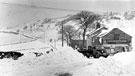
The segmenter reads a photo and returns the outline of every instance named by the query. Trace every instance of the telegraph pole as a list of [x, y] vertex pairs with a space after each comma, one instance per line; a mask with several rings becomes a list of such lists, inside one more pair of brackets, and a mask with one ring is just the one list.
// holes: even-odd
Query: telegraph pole
[[64, 41], [63, 30], [63, 21], [62, 23], [62, 48], [64, 45]]

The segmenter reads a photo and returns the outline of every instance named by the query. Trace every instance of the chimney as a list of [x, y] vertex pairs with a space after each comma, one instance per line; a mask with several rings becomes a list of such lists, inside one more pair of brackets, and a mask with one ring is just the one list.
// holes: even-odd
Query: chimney
[[98, 22], [96, 22], [96, 29], [100, 28], [101, 26], [102, 25]]

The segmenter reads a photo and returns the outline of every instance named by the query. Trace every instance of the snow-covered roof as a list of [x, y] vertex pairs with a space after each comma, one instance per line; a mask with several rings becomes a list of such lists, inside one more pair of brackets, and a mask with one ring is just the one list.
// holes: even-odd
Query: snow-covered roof
[[89, 35], [93, 35], [99, 31], [103, 30], [104, 29], [108, 29], [106, 27], [102, 27], [100, 28], [99, 28], [88, 33], [86, 34]]
[[16, 51], [29, 50], [41, 49], [45, 48], [49, 48], [50, 46], [47, 44], [43, 42], [37, 40], [33, 41], [24, 43], [16, 44], [3, 46], [0, 46], [0, 51]]
[[107, 30], [102, 30], [100, 34], [97, 35], [97, 37], [102, 37], [106, 35], [114, 29], [111, 28]]
[[[112, 31], [112, 30], [116, 28], [108, 28], [108, 30], [102, 30], [101, 33], [96, 36], [97, 37], [102, 37], [106, 35]], [[130, 36], [132, 36], [125, 30], [121, 30], [123, 29], [117, 28], [119, 29]]]

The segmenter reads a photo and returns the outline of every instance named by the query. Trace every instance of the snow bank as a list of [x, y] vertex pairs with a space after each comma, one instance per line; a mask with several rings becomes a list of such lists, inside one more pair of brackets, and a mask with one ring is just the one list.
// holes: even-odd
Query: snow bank
[[[52, 50], [48, 50], [49, 53], [45, 52], [41, 52], [44, 54], [38, 57], [32, 56], [32, 58], [28, 57], [31, 56], [29, 54], [27, 55], [26, 56], [23, 60], [22, 58], [22, 61], [28, 61], [26, 60], [31, 61], [31, 63], [33, 63], [37, 65], [41, 64], [39, 65], [43, 64], [41, 65], [51, 65], [62, 64], [66, 63], [77, 62], [87, 60], [87, 58], [86, 58], [81, 54], [77, 52], [78, 51], [71, 49], [73, 48], [67, 47], [63, 47], [65, 48], [59, 48], [56, 50], [50, 51]], [[30, 58], [30, 60], [27, 59]]]
[[88, 65], [84, 67], [81, 67], [77, 69], [73, 72], [73, 76], [135, 76], [135, 67], [134, 69], [135, 65], [135, 60], [134, 62], [135, 56], [135, 52], [125, 52], [123, 53], [119, 53], [113, 56], [106, 58], [94, 59], [90, 60], [91, 65]]
[[115, 55], [114, 55], [113, 59], [118, 63], [121, 63], [119, 64], [120, 66], [127, 65], [132, 65], [133, 61], [133, 60], [135, 57], [135, 53], [133, 52], [128, 52], [124, 53], [119, 53]]
[[[74, 50], [70, 47], [60, 47], [56, 50], [57, 49], [50, 49], [52, 48], [46, 49], [40, 49], [40, 52], [39, 49], [36, 49], [32, 51], [30, 50], [21, 51], [22, 54], [23, 52], [24, 56], [23, 56], [17, 60], [16, 61], [12, 60], [8, 59], [10, 60], [6, 59], [6, 60], [4, 59], [4, 63], [7, 62], [11, 62], [11, 64], [23, 66], [25, 65], [26, 66], [34, 66], [32, 67], [39, 66], [52, 65], [61, 64], [65, 64], [73, 62], [78, 62], [87, 60], [87, 58], [85, 57], [80, 53], [75, 50]], [[3, 60], [1, 60], [0, 59], [0, 63], [2, 61], [2, 62], [3, 64]], [[35, 56], [37, 55], [35, 53], [39, 54], [39, 56]]]
[[[68, 60], [70, 62], [83, 61], [88, 59], [85, 57], [80, 53], [76, 50], [73, 50], [73, 48], [65, 46], [66, 47], [62, 47], [55, 51], [54, 55], [56, 56], [56, 59], [63, 58], [61, 59]], [[58, 56], [57, 57], [57, 55], [58, 55]]]
[[[43, 55], [36, 57], [34, 53], [33, 55], [33, 52], [26, 52], [25, 50], [25, 56], [24, 56], [18, 60], [16, 61], [10, 59], [6, 59], [0, 60], [1, 69], [2, 68], [3, 68], [0, 73], [0, 75], [5, 76], [16, 76], [14, 75], [21, 76], [26, 76], [30, 75], [35, 76], [39, 75], [40, 76], [56, 76], [54, 75], [55, 73], [66, 72], [71, 74], [74, 76], [135, 76], [135, 63], [134, 59], [135, 57], [135, 53], [134, 51], [130, 52], [127, 52], [119, 53], [113, 56], [111, 56], [107, 58], [102, 58], [102, 57], [98, 59], [88, 59], [86, 58], [81, 54], [71, 48], [66, 46], [67, 47], [60, 47], [56, 50], [47, 50], [51, 52], [47, 53], [45, 52], [47, 51], [42, 51]], [[21, 69], [21, 70], [19, 69], [20, 67]], [[50, 66], [52, 67], [49, 67]]]
[[[79, 65], [81, 61], [82, 62], [89, 60], [81, 54], [75, 50], [74, 51], [71, 47], [67, 47], [67, 46], [65, 47], [58, 47], [56, 51], [56, 49], [51, 50], [53, 49], [40, 49], [40, 51], [38, 51], [38, 49], [32, 51], [30, 50], [26, 50], [22, 52], [25, 55], [23, 56], [17, 60], [9, 59], [1, 59], [0, 62], [0, 76], [38, 76], [36, 75], [41, 76], [55, 76], [54, 73], [59, 72], [58, 69], [60, 69], [61, 66], [66, 67], [68, 67], [65, 65], [70, 65], [71, 63], [71, 65], [75, 63], [79, 63]], [[39, 53], [42, 55], [38, 56], [37, 56], [33, 53]], [[51, 74], [53, 73], [53, 75], [49, 75]], [[66, 70], [65, 68], [64, 70]]]

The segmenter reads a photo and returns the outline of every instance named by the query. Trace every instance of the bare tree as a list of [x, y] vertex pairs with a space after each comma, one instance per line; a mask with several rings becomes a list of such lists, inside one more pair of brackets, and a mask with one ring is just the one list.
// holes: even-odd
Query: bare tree
[[101, 16], [92, 12], [86, 11], [82, 11], [78, 13], [77, 14], [70, 17], [71, 20], [75, 20], [79, 22], [79, 24], [81, 24], [80, 28], [83, 29], [83, 45], [82, 46], [84, 47], [85, 42], [84, 44], [85, 40], [86, 33], [88, 26], [90, 26], [94, 21], [102, 19], [101, 18]]
[[[70, 45], [73, 37], [75, 35], [73, 34], [75, 31], [74, 27], [70, 25], [67, 25], [63, 27], [64, 40], [65, 38], [66, 40], [68, 45]], [[58, 32], [61, 34], [62, 34], [62, 29]]]

